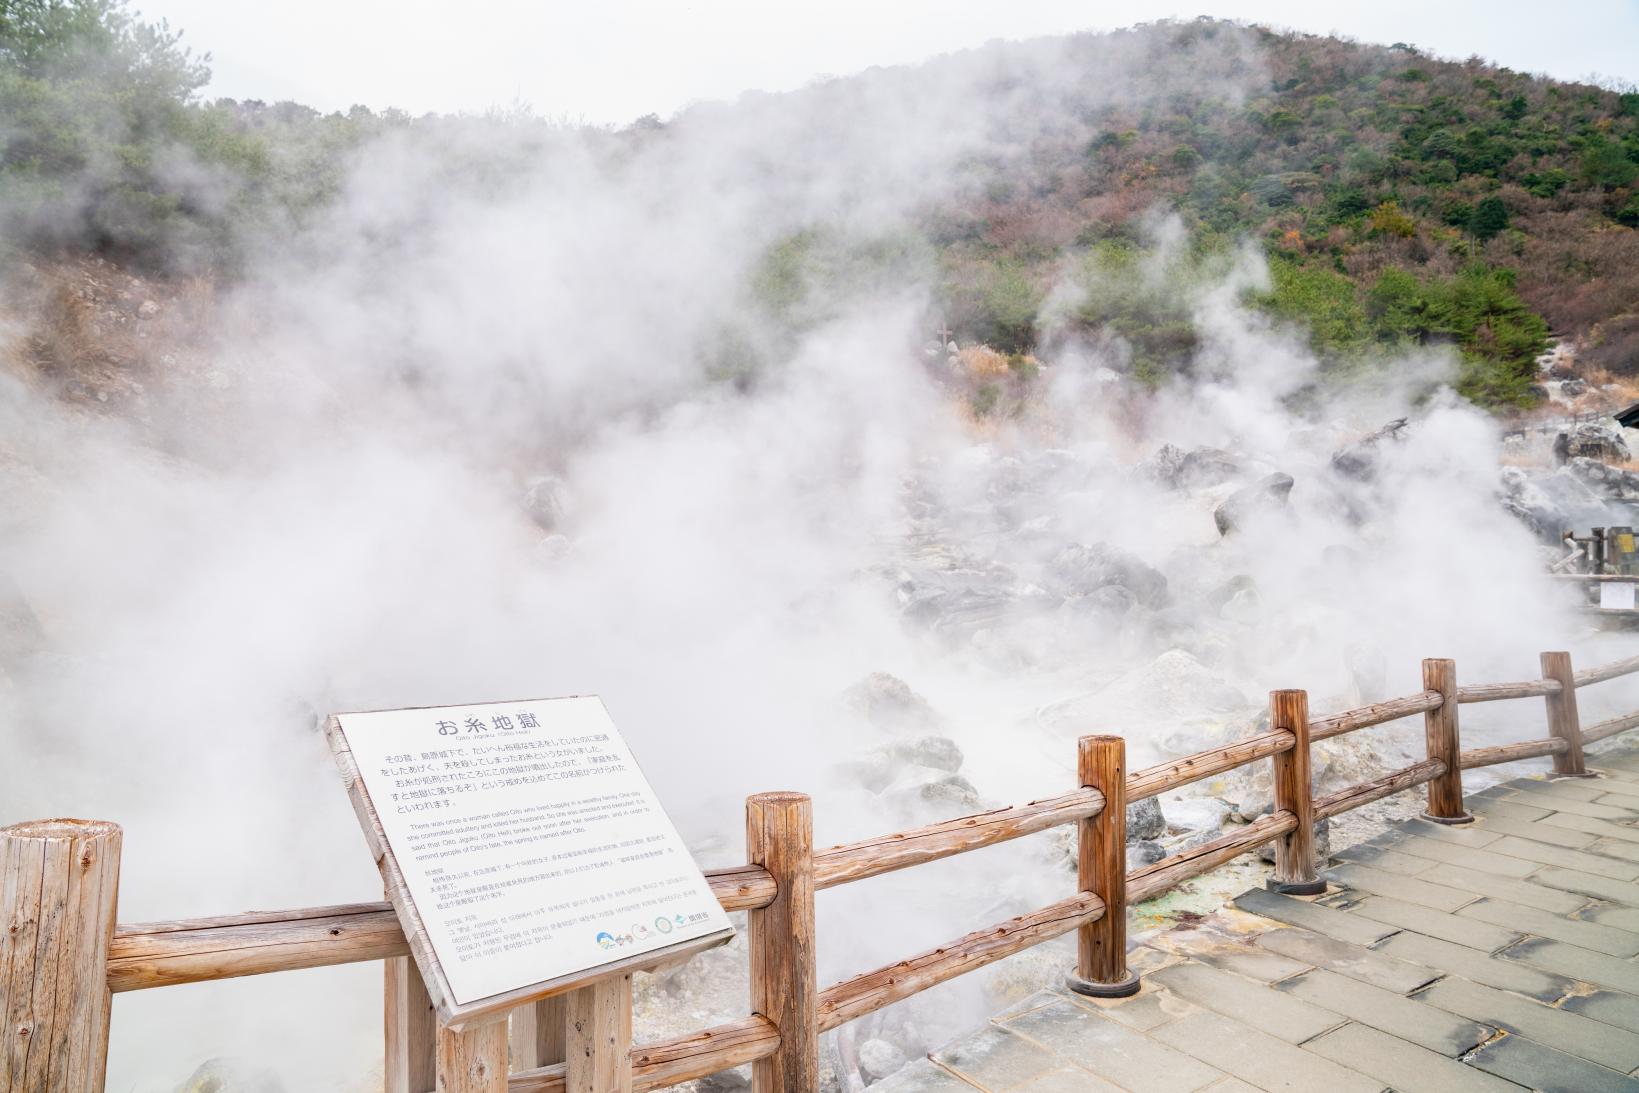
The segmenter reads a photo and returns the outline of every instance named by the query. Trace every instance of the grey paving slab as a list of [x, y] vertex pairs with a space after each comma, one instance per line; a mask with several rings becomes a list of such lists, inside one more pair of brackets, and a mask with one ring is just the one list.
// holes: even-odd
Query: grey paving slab
[[1583, 783], [1605, 795], [1610, 795], [1629, 799], [1632, 806], [1639, 807], [1639, 782], [1619, 778], [1601, 777]]
[[1639, 935], [1597, 924], [1573, 920], [1531, 908], [1487, 897], [1462, 909], [1457, 915], [1508, 929], [1562, 941], [1613, 956], [1626, 958], [1639, 954]]
[[1493, 952], [1519, 940], [1524, 932], [1431, 910], [1425, 907], [1378, 896], [1370, 896], [1351, 908], [1352, 914], [1486, 952]]
[[1514, 857], [1537, 864], [1550, 864], [1590, 872], [1620, 880], [1631, 880], [1639, 876], [1639, 860], [1628, 862], [1604, 855], [1597, 840], [1584, 851], [1552, 846], [1513, 836], [1505, 836], [1491, 845], [1496, 854]]
[[1468, 847], [1483, 848], [1501, 836], [1497, 830], [1489, 830], [1487, 825], [1475, 824], [1453, 826], [1438, 824], [1423, 820], [1414, 819], [1403, 823], [1400, 829], [1408, 834]]
[[1440, 883], [1474, 894], [1498, 898], [1558, 914], [1570, 914], [1588, 901], [1576, 891], [1538, 883], [1540, 875], [1532, 877], [1529, 881], [1500, 876], [1456, 865], [1447, 865], [1440, 870], [1437, 877]]
[[882, 1081], [872, 1085], [871, 1089], [880, 1093], [974, 1093], [975, 1086], [956, 1077], [946, 1070], [924, 1059], [913, 1062]]
[[1531, 937], [1501, 953], [1505, 959], [1520, 961], [1549, 972], [1628, 993], [1639, 994], [1639, 963], [1616, 960], [1607, 955], [1555, 940]]
[[1125, 1093], [1120, 1087], [1099, 1078], [1090, 1072], [1080, 1068], [1065, 1067], [1031, 1079], [1020, 1085], [1011, 1087], [1006, 1093]]
[[1498, 958], [1471, 948], [1404, 930], [1380, 943], [1376, 951], [1432, 968], [1488, 986], [1511, 991], [1545, 1002], [1554, 1002], [1576, 987], [1576, 979], [1518, 961]]
[[[1058, 1068], [1061, 1062], [1053, 1052], [1002, 1027], [992, 1025], [934, 1053], [931, 1057], [935, 1062], [984, 1089], [1004, 1090]], [[1015, 1020], [1028, 1020], [1030, 1015]]]
[[1398, 959], [1357, 945], [1347, 943], [1299, 928], [1292, 927], [1268, 931], [1256, 939], [1258, 945], [1311, 965], [1322, 967], [1365, 983], [1404, 994], [1435, 979], [1441, 972], [1421, 964]]
[[1639, 999], [1631, 995], [1609, 991], [1596, 991], [1590, 994], [1573, 995], [1564, 1002], [1562, 1008], [1586, 1017], [1629, 1031], [1639, 1030]]
[[1344, 1018], [1337, 1012], [1220, 970], [1202, 965], [1179, 964], [1155, 973], [1151, 978], [1198, 1006], [1237, 1018], [1287, 1042], [1297, 1044], [1341, 1023]]
[[1366, 866], [1346, 863], [1322, 871], [1322, 875], [1347, 888], [1417, 904], [1442, 912], [1452, 912], [1476, 899], [1474, 893], [1412, 877], [1401, 876]]
[[1639, 906], [1626, 906], [1598, 903], [1594, 903], [1578, 912], [1572, 917], [1632, 932], [1639, 933]]
[[1639, 829], [1610, 821], [1562, 812], [1556, 812], [1537, 822], [1538, 826], [1549, 826], [1602, 838], [1639, 844]]
[[1567, 814], [1614, 820], [1629, 820], [1634, 814], [1628, 809], [1552, 794], [1530, 789], [1522, 789], [1515, 792], [1510, 801], [1527, 802], [1543, 812], [1543, 816], [1525, 818], [1544, 819], [1550, 813]]
[[1556, 808], [1533, 804], [1529, 798], [1523, 797], [1512, 790], [1495, 798], [1487, 799], [1468, 799], [1470, 810], [1488, 817], [1501, 817], [1527, 821], [1534, 821], [1551, 814]]
[[1495, 1030], [1471, 1020], [1456, 1018], [1423, 1002], [1322, 969], [1316, 969], [1280, 984], [1278, 989], [1383, 1032], [1448, 1057], [1456, 1058], [1489, 1038]]
[[1396, 927], [1364, 920], [1359, 917], [1292, 897], [1276, 894], [1263, 889], [1252, 889], [1235, 898], [1234, 905], [1243, 911], [1308, 929], [1343, 941], [1369, 946], [1395, 932]]
[[1436, 864], [1431, 858], [1410, 855], [1389, 847], [1370, 847], [1363, 844], [1335, 851], [1333, 856], [1338, 859], [1371, 867], [1399, 875], [1410, 876], [1425, 872]]
[[1206, 1093], [1258, 1093], [1258, 1088], [1231, 1076], [1229, 1076], [1208, 1087]]
[[1639, 906], [1639, 883], [1620, 881], [1567, 868], [1544, 867], [1533, 878], [1537, 883], [1604, 900], [1626, 903], [1632, 906]]
[[1594, 834], [1566, 828], [1562, 826], [1543, 826], [1555, 816], [1550, 816], [1541, 821], [1523, 821], [1500, 816], [1486, 816], [1479, 824], [1484, 830], [1498, 837], [1510, 835], [1549, 845], [1575, 849], [1583, 849], [1596, 838]]
[[1222, 1015], [1202, 1011], [1156, 1029], [1155, 1036], [1180, 1050], [1270, 1093], [1313, 1093], [1322, 1089], [1330, 1093], [1381, 1093], [1384, 1083]]
[[1456, 978], [1439, 980], [1416, 995], [1429, 1004], [1474, 1020], [1497, 1026], [1542, 1044], [1551, 1044], [1562, 1050], [1596, 1063], [1626, 1073], [1639, 1066], [1639, 1036], [1584, 1017], [1509, 993]]
[[1517, 1036], [1506, 1036], [1482, 1047], [1469, 1059], [1470, 1065], [1542, 1093], [1633, 1093], [1639, 1089], [1639, 1082], [1618, 1072]]
[[[1088, 1069], [1100, 1077], [1128, 1089], [1148, 1093], [1187, 1093], [1211, 1084], [1222, 1076], [1222, 1072], [1166, 1044], [1067, 1001], [1018, 1017], [1004, 1026], [1012, 1033], [1042, 1044], [1050, 1044], [1060, 1063], [1066, 1062]], [[1050, 1072], [1053, 1067], [1047, 1067], [1032, 1077]], [[1157, 1028], [1157, 1033], [1177, 1022]]]
[[1591, 853], [1617, 859], [1627, 863], [1639, 864], [1639, 846], [1625, 840], [1599, 839], [1585, 848]]
[[1097, 999], [1075, 994], [1059, 995], [1073, 1003], [1138, 1031], [1146, 1031], [1192, 1011], [1196, 1008], [1180, 997], [1157, 986], [1146, 978], [1141, 981], [1140, 993], [1125, 999]]
[[1377, 1079], [1401, 1093], [1520, 1093], [1517, 1085], [1369, 1027], [1351, 1023], [1318, 1038], [1303, 1046], [1307, 1050]]
[[1604, 787], [1607, 780], [1595, 777], [1589, 778], [1536, 779], [1525, 778], [1504, 784], [1501, 788], [1506, 792], [1526, 789], [1547, 795], [1591, 802], [1607, 791]]
[[[1517, 856], [1510, 856], [1492, 851], [1507, 838], [1493, 841], [1490, 849], [1466, 847], [1418, 836], [1410, 836], [1395, 845], [1396, 851], [1404, 855], [1422, 857], [1436, 862], [1460, 865], [1467, 868], [1515, 878], [1525, 877], [1537, 868], [1537, 862]], [[1539, 844], [1525, 843], [1533, 848]]]
[[1299, 974], [1313, 966], [1267, 949], [1246, 944], [1224, 944], [1204, 945], [1192, 949], [1187, 953], [1192, 959], [1216, 968], [1267, 984]]

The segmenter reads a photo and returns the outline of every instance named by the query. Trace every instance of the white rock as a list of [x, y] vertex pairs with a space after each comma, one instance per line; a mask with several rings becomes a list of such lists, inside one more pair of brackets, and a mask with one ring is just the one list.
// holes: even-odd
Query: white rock
[[904, 1067], [909, 1061], [906, 1055], [899, 1047], [884, 1039], [869, 1039], [859, 1045], [858, 1054], [861, 1071], [874, 1080], [880, 1080], [889, 1076]]

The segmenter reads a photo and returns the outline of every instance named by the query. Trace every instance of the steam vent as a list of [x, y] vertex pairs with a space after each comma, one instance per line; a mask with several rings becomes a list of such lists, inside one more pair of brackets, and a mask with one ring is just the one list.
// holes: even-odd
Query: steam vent
[[0, 1], [0, 1093], [1474, 1093], [1639, 1091], [1639, 54], [1635, 5], [1440, 5], [1220, 3], [1184, 19], [1163, 4], [758, 5], [477, 1], [446, 13], [378, 2]]

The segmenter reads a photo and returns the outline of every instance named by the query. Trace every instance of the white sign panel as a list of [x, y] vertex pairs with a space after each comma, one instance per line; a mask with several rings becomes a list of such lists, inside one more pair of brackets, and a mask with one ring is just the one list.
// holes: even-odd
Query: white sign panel
[[582, 972], [732, 928], [598, 697], [579, 697], [336, 715], [339, 726], [455, 1003], [462, 1004]]
[[1635, 584], [1623, 582], [1605, 582], [1600, 584], [1600, 608], [1605, 609], [1631, 610], [1635, 609]]

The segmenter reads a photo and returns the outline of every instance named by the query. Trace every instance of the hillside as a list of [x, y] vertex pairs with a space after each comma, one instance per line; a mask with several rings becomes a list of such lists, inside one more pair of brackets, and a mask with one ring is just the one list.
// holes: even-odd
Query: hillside
[[[1270, 259], [1270, 282], [1245, 291], [1274, 318], [1299, 323], [1330, 368], [1349, 373], [1404, 348], [1452, 342], [1462, 351], [1459, 389], [1477, 402], [1527, 407], [1539, 397], [1533, 364], [1553, 331], [1573, 345], [1582, 370], [1623, 376], [1639, 369], [1639, 92], [1569, 84], [1491, 66], [1432, 58], [1409, 46], [1377, 46], [1208, 20], [1022, 44], [992, 44], [968, 57], [873, 71], [786, 95], [704, 107], [575, 136], [609, 162], [663, 155], [674, 132], [842, 102], [885, 85], [935, 94], [951, 68], [991, 66], [980, 90], [998, 106], [991, 144], [953, 164], [929, 163], [951, 180], [916, 206], [910, 227], [876, 233], [806, 222], [775, 233], [748, 288], [772, 326], [789, 331], [813, 320], [815, 298], [911, 276], [933, 284], [928, 321], [963, 344], [983, 343], [1012, 360], [1017, 375], [1046, 343], [1069, 336], [1101, 342], [1140, 380], [1189, 372], [1200, 342], [1186, 289], [1221, 276], [1251, 239]], [[0, 17], [0, 263], [39, 282], [39, 261], [90, 252], [136, 273], [227, 281], [241, 275], [247, 254], [323, 220], [364, 149], [393, 137], [445, 141], [457, 148], [446, 167], [449, 185], [504, 190], [511, 172], [563, 136], [563, 128], [522, 112], [485, 118], [412, 117], [357, 108], [327, 115], [290, 103], [202, 101], [209, 62], [184, 49], [179, 34], [137, 21], [118, 0], [57, 0], [8, 7]], [[742, 377], [767, 357], [767, 337], [725, 328], [708, 371]], [[1038, 87], [1020, 75], [1049, 57], [1067, 72], [1047, 121], [1032, 121]], [[1166, 243], [1164, 284], [1139, 275]]]

